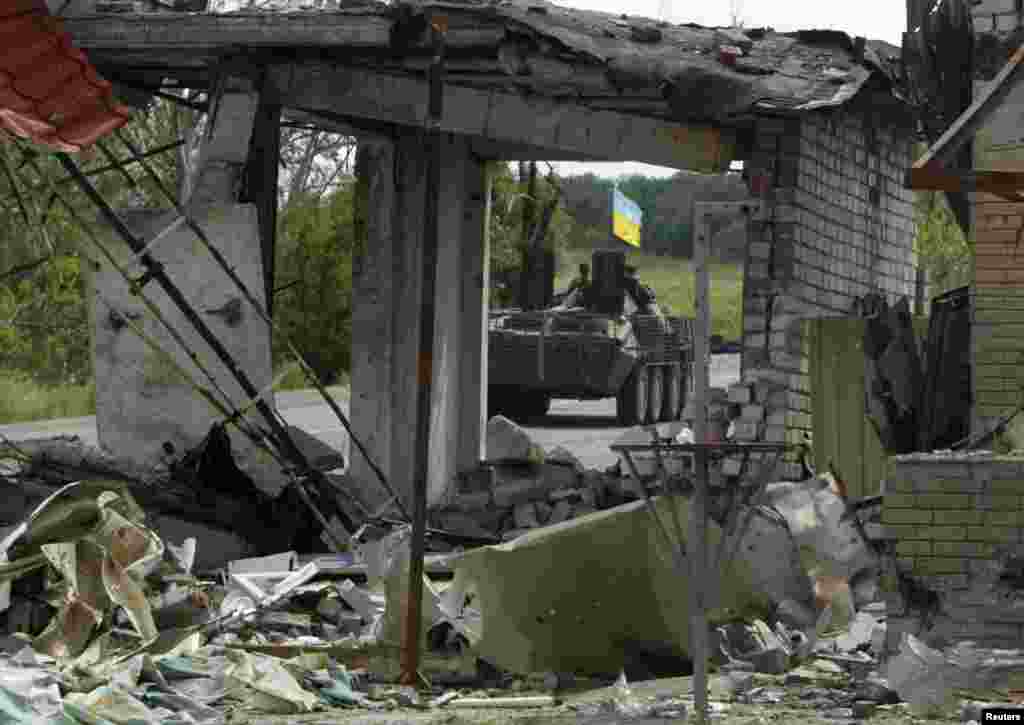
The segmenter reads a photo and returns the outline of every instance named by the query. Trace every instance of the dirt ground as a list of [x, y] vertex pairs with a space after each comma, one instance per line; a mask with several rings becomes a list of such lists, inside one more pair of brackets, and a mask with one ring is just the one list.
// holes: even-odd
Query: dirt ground
[[[671, 722], [693, 722], [692, 677], [653, 680], [629, 684], [634, 705], [640, 705], [633, 716], [619, 709], [623, 701], [621, 691], [616, 686], [559, 694], [561, 703], [558, 707], [525, 709], [467, 709], [446, 707], [427, 711], [404, 708], [380, 713], [358, 709], [337, 709], [304, 715], [268, 716], [239, 711], [230, 719], [232, 725], [246, 722], [258, 725], [320, 725], [337, 722], [346, 725], [538, 725], [616, 725], [620, 723], [643, 725]], [[963, 721], [958, 713], [947, 717], [922, 718], [913, 714], [906, 704], [876, 705], [866, 717], [855, 718], [852, 709], [855, 684], [840, 679], [798, 685], [784, 684], [784, 676], [755, 675], [752, 699], [772, 693], [782, 695], [782, 702], [742, 702], [711, 699], [711, 722], [741, 725], [805, 725], [809, 722], [845, 723], [864, 722], [873, 725], [958, 725]], [[544, 693], [500, 691], [492, 696], [524, 696]], [[719, 678], [712, 676], [712, 693]]]

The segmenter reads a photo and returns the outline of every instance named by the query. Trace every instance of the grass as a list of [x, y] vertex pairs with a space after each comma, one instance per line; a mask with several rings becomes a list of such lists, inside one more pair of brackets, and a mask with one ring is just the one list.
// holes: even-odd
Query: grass
[[27, 377], [8, 372], [0, 374], [0, 424], [5, 424], [58, 418], [81, 417], [95, 414], [96, 397], [94, 384], [90, 382], [84, 385], [44, 386], [33, 381]]
[[[642, 281], [653, 289], [662, 308], [672, 315], [692, 317], [695, 313], [694, 304], [694, 276], [692, 264], [689, 260], [631, 252], [627, 254], [627, 263], [636, 266]], [[728, 341], [739, 340], [741, 335], [742, 317], [742, 271], [739, 266], [712, 262], [710, 291], [711, 299], [712, 333], [721, 336]], [[569, 250], [562, 253], [560, 266], [555, 285], [556, 290], [565, 288], [576, 273], [580, 263], [591, 263], [591, 250]]]
[[[51, 419], [82, 417], [95, 415], [96, 401], [95, 384], [91, 381], [84, 385], [42, 386], [28, 377], [11, 371], [0, 371], [0, 425]], [[297, 367], [289, 370], [275, 386], [275, 391], [304, 389], [312, 387]], [[347, 372], [338, 383], [329, 388], [332, 395], [342, 398], [347, 397], [348, 377]]]
[[[274, 371], [275, 376], [284, 375], [276, 381], [274, 388], [275, 392], [314, 388], [297, 364], [289, 366], [284, 364]], [[338, 375], [339, 379], [328, 388], [333, 393], [337, 390], [347, 389], [349, 385], [349, 372], [343, 371]]]

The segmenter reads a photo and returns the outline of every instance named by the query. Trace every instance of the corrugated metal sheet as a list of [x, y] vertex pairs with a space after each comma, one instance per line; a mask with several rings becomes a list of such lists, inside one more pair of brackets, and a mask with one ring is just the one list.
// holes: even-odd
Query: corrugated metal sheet
[[59, 151], [75, 152], [89, 146], [102, 136], [125, 124], [129, 117], [128, 110], [113, 101], [111, 85], [98, 75], [84, 53], [74, 47], [70, 38], [41, 0], [7, 0], [0, 5], [0, 127], [13, 134]]

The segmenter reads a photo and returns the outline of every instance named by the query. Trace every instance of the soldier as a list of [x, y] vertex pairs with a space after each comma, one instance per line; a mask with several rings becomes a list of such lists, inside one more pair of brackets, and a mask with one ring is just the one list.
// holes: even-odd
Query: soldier
[[630, 265], [625, 266], [625, 273], [624, 288], [632, 298], [640, 314], [661, 314], [657, 304], [654, 291], [649, 287], [640, 282], [638, 271], [635, 266]]
[[592, 284], [590, 278], [590, 269], [589, 264], [583, 263], [579, 265], [579, 275], [571, 281], [569, 286], [562, 306], [567, 309], [575, 307], [581, 307], [588, 308], [592, 302], [591, 298]]

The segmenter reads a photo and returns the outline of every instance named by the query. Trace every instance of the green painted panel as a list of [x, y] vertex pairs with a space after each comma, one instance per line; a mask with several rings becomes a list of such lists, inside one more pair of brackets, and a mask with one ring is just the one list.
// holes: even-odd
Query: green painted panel
[[847, 318], [809, 320], [805, 323], [808, 336], [811, 375], [814, 463], [819, 471], [827, 470], [830, 460], [846, 482], [849, 495], [854, 498], [876, 495], [885, 474], [887, 458], [875, 430], [865, 415], [864, 362], [863, 346], [864, 320]]

